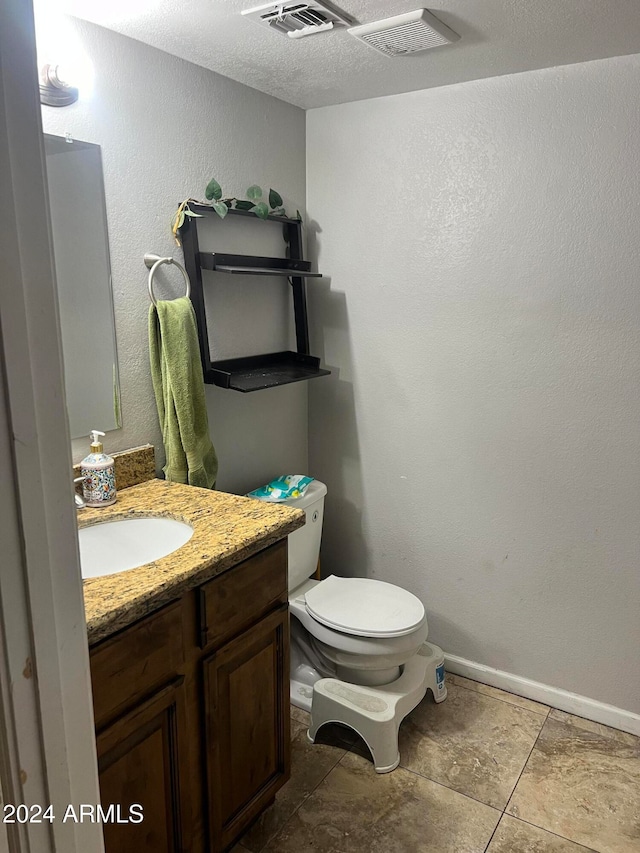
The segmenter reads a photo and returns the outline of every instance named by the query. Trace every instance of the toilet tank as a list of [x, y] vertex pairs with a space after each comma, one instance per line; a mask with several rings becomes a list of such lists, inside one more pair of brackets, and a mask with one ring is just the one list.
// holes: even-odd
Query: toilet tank
[[288, 591], [294, 590], [315, 573], [318, 561], [320, 549], [324, 508], [324, 501], [327, 490], [326, 485], [315, 479], [307, 488], [303, 496], [296, 499], [289, 499], [281, 502], [293, 508], [304, 510], [306, 517], [305, 525], [288, 536]]

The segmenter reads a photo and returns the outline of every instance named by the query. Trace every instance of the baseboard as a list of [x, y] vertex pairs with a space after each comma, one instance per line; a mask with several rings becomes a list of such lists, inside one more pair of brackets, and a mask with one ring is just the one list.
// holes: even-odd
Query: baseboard
[[445, 665], [446, 671], [480, 682], [584, 718], [636, 735], [640, 736], [640, 715], [576, 694], [459, 657], [445, 653]]

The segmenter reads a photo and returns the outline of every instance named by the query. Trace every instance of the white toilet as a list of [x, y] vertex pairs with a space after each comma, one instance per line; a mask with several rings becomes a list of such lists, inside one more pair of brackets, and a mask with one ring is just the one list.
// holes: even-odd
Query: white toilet
[[310, 579], [316, 570], [320, 547], [326, 485], [314, 479], [302, 497], [285, 501], [288, 505], [306, 511], [306, 525], [289, 536], [288, 545], [289, 599], [291, 616], [291, 703], [311, 712], [312, 721], [308, 737], [313, 741], [321, 726], [329, 722], [338, 722], [349, 726], [359, 733], [370, 748], [376, 770], [381, 773], [392, 771], [399, 763], [398, 731], [401, 720], [422, 700], [428, 688], [432, 690], [436, 703], [446, 699], [443, 655], [439, 648], [426, 642], [428, 629], [424, 606], [415, 595], [392, 584], [365, 578], [344, 578], [331, 575], [322, 581]]

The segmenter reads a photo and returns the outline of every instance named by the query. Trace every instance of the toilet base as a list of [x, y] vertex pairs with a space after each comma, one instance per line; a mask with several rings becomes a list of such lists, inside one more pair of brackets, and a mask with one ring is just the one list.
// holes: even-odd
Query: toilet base
[[292, 698], [297, 688], [299, 700], [293, 703], [304, 708], [300, 700], [311, 698], [311, 725], [308, 732], [308, 739], [313, 743], [319, 730], [325, 723], [336, 722], [350, 727], [363, 738], [371, 752], [376, 773], [388, 773], [397, 767], [400, 759], [398, 747], [398, 733], [400, 724], [404, 718], [422, 700], [428, 688], [432, 690], [435, 701], [439, 703], [446, 698], [447, 692], [444, 680], [444, 660], [442, 650], [433, 644], [424, 643], [416, 655], [407, 662], [400, 677], [390, 684], [374, 687], [355, 685], [333, 678], [323, 678], [315, 682], [312, 687], [307, 684], [292, 682]]

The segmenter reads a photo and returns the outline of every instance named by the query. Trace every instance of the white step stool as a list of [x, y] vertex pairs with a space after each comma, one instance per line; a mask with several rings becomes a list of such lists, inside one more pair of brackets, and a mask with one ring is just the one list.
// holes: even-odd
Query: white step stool
[[349, 726], [361, 736], [371, 751], [376, 772], [385, 773], [393, 770], [399, 765], [398, 734], [400, 723], [420, 702], [428, 689], [432, 690], [435, 701], [439, 703], [446, 699], [447, 692], [444, 680], [444, 658], [441, 648], [429, 643], [424, 643], [415, 656], [406, 664], [400, 677], [390, 684], [376, 687], [369, 687], [347, 683], [334, 678], [322, 678], [314, 683], [311, 711], [311, 725], [308, 731], [308, 738], [313, 743], [319, 730], [325, 723], [334, 722]]

